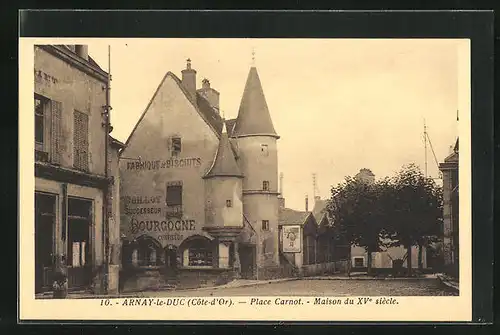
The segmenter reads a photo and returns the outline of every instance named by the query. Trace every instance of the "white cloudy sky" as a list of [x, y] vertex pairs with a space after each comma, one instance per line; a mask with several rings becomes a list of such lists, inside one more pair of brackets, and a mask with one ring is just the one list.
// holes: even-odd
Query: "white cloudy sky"
[[[220, 92], [220, 105], [227, 118], [236, 117], [247, 75], [252, 62], [252, 49], [255, 50], [256, 63], [275, 128], [281, 137], [279, 141], [279, 171], [284, 173], [284, 193], [288, 208], [303, 209], [305, 195], [313, 196], [312, 173], [317, 173], [319, 193], [322, 197], [329, 197], [331, 185], [339, 182], [347, 175], [354, 175], [362, 168], [370, 168], [378, 178], [391, 175], [403, 165], [413, 162], [424, 168], [423, 124], [425, 118], [434, 150], [439, 161], [446, 157], [458, 133], [456, 117], [459, 101], [458, 40], [369, 40], [325, 39], [320, 40], [232, 39], [113, 39], [89, 41], [89, 53], [106, 71], [108, 67], [107, 44], [111, 45], [111, 72], [113, 77], [111, 94], [113, 136], [125, 142], [167, 70], [181, 77], [186, 58], [191, 58], [193, 67], [198, 71], [197, 83], [200, 87], [202, 78], [208, 78], [212, 86]], [[430, 150], [428, 154], [428, 173], [437, 178], [438, 170]]]

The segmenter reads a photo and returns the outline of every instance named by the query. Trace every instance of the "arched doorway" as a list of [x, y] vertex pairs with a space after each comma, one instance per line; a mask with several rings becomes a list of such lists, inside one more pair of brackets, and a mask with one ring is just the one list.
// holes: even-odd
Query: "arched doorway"
[[173, 245], [167, 245], [164, 249], [164, 275], [168, 281], [174, 280], [177, 278], [178, 270], [180, 266], [180, 257], [177, 246]]

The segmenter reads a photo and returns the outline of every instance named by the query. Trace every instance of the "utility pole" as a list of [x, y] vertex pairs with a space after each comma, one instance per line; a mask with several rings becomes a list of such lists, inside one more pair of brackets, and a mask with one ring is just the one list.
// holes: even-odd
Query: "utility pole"
[[427, 177], [427, 129], [425, 119], [424, 120], [424, 142], [425, 158], [425, 177]]
[[109, 152], [109, 135], [111, 131], [110, 116], [111, 107], [110, 104], [110, 93], [111, 71], [111, 66], [110, 47], [108, 44], [108, 73], [106, 87], [106, 101], [103, 113], [104, 120], [103, 124], [105, 136], [104, 156], [105, 160], [104, 168], [106, 184], [104, 189], [103, 214], [103, 227], [104, 261], [104, 275], [103, 288], [105, 293], [108, 293], [110, 255], [109, 254], [110, 245], [109, 240], [109, 221], [112, 216], [112, 196], [111, 187], [112, 187], [109, 170], [109, 161], [110, 157]]

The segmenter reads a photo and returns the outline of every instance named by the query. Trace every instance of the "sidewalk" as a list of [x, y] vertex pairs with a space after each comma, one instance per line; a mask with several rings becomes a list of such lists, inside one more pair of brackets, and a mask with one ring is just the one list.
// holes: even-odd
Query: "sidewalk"
[[[329, 275], [321, 276], [295, 277], [266, 280], [259, 280], [237, 279], [223, 285], [189, 289], [169, 289], [153, 291], [131, 292], [123, 293], [116, 295], [94, 295], [87, 292], [76, 292], [68, 293], [68, 299], [84, 299], [95, 298], [93, 299], [104, 298], [111, 299], [122, 298], [147, 297], [150, 293], [164, 291], [174, 292], [197, 291], [201, 292], [232, 288], [255, 286], [299, 280], [407, 280], [430, 279], [437, 279], [438, 277], [434, 274], [429, 274], [418, 277], [375, 277], [369, 276], [365, 273], [352, 273], [351, 276], [343, 275]], [[37, 296], [37, 298], [52, 298], [51, 292], [44, 295], [46, 296]]]

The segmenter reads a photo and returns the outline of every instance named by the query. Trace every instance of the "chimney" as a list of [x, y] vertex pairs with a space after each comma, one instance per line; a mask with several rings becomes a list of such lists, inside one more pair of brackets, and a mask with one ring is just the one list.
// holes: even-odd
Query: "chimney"
[[197, 72], [193, 69], [191, 67], [191, 61], [188, 57], [187, 62], [186, 69], [182, 70], [182, 83], [183, 85], [190, 94], [194, 97], [196, 92], [196, 74]]
[[75, 45], [75, 53], [80, 57], [88, 61], [88, 46], [86, 45]]
[[210, 82], [209, 80], [205, 78], [202, 82], [202, 88], [196, 91], [198, 92], [207, 100], [214, 109], [219, 113], [219, 103], [220, 97], [219, 99], [220, 93], [216, 90], [212, 88], [211, 87]]
[[308, 208], [308, 195], [306, 195], [305, 200], [305, 211], [308, 212], [309, 211]]

